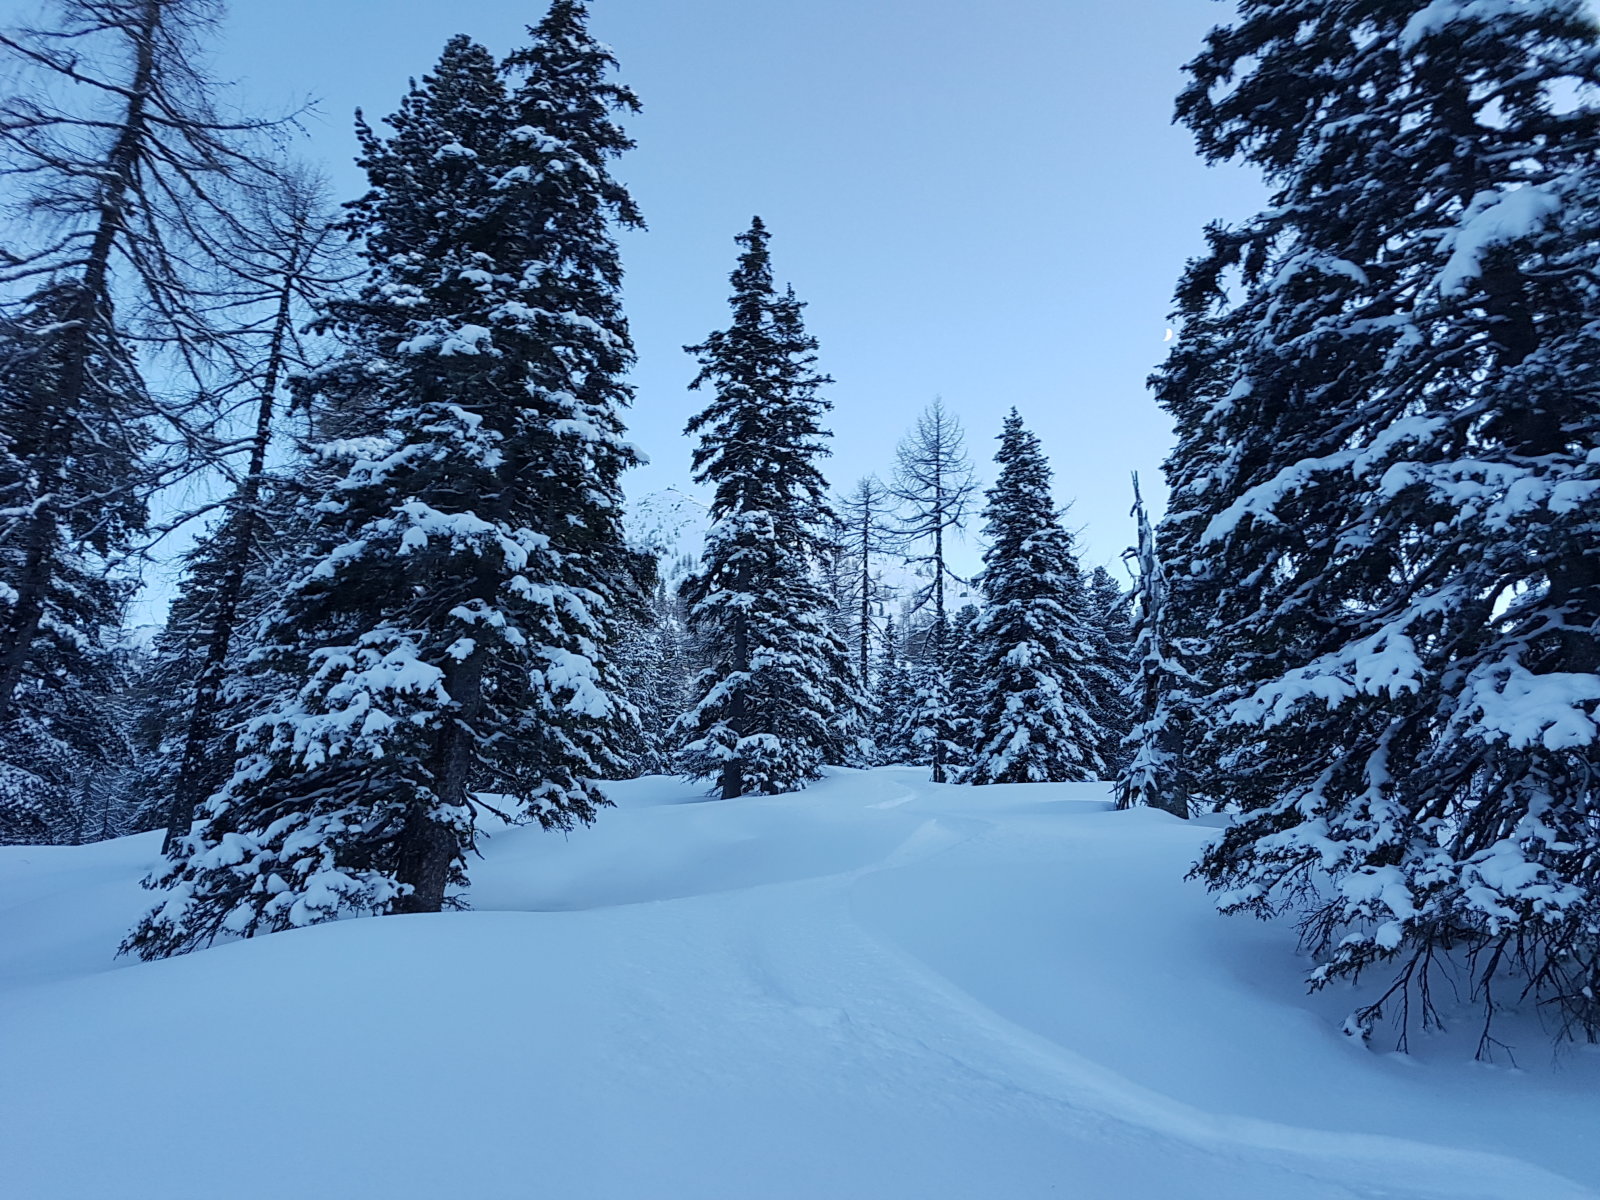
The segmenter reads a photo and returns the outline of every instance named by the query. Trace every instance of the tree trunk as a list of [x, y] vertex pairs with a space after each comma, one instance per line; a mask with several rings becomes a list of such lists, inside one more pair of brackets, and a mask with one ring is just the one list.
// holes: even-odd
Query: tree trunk
[[432, 813], [418, 809], [408, 820], [402, 834], [395, 875], [397, 882], [408, 886], [409, 891], [393, 902], [392, 911], [397, 914], [436, 913], [442, 910], [453, 862], [459, 851], [456, 834], [433, 819]]
[[434, 782], [430, 798], [414, 805], [400, 836], [395, 879], [410, 890], [392, 906], [395, 913], [431, 913], [441, 911], [453, 866], [465, 850], [459, 832], [438, 820], [438, 809], [461, 811], [469, 806], [474, 761], [473, 730], [482, 709], [484, 652], [479, 650], [448, 672], [444, 688], [456, 705], [445, 714], [445, 722], [425, 773]]

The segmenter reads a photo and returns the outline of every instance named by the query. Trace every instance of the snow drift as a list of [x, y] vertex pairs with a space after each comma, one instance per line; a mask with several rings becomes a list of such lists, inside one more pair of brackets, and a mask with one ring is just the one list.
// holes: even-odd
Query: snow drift
[[1554, 1053], [1536, 1026], [1505, 1025], [1518, 1068], [1472, 1064], [1475, 1030], [1415, 1041], [1409, 1058], [1367, 1048], [1339, 1034], [1349, 994], [1305, 995], [1290, 929], [1215, 915], [1204, 892], [1180, 878], [1212, 830], [1150, 811], [1112, 812], [1102, 785], [934, 787], [912, 770], [839, 771], [803, 795], [709, 803], [674, 779], [613, 785], [617, 808], [572, 836], [498, 829], [474, 869], [473, 912], [354, 921], [284, 933], [147, 965], [112, 961], [112, 950], [148, 899], [135, 883], [157, 853], [155, 834], [85, 847], [0, 848], [0, 1152], [7, 1194], [32, 1200], [376, 1197], [931, 1200], [1408, 1197], [1563, 1200], [1600, 1195], [1600, 1056], [1577, 1047]]

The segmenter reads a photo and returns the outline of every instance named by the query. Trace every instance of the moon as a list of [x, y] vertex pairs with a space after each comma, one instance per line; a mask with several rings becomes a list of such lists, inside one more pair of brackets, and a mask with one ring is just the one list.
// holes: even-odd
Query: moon
[[1162, 339], [1164, 343], [1173, 341], [1175, 336], [1175, 331], [1170, 327], [1165, 330], [1165, 333]]

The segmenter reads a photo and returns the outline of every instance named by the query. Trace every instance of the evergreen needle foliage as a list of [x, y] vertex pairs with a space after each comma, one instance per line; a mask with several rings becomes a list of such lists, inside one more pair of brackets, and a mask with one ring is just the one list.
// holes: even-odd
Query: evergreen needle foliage
[[1068, 532], [1061, 523], [1051, 492], [1051, 471], [1036, 439], [1013, 408], [1005, 421], [996, 460], [1001, 468], [984, 513], [989, 544], [980, 581], [987, 603], [975, 626], [976, 656], [983, 687], [974, 718], [973, 759], [965, 778], [975, 784], [1082, 781], [1103, 777], [1106, 767], [1100, 756], [1108, 735], [1097, 714], [1096, 696], [1114, 689], [1117, 683], [1106, 667], [1108, 655], [1095, 624], [1089, 598]]
[[1236, 227], [1218, 227], [1178, 288], [1183, 340], [1154, 382], [1181, 436], [1169, 466], [1174, 499], [1161, 536], [1172, 606], [1204, 641], [1204, 788], [1244, 811], [1198, 867], [1229, 910], [1300, 912], [1322, 984], [1382, 967], [1394, 985], [1352, 1016], [1350, 1031], [1365, 1034], [1381, 1016], [1432, 1018], [1437, 971], [1453, 971], [1486, 1012], [1527, 988], [1573, 1027], [1600, 1034], [1600, 726], [1600, 172], [1600, 45], [1592, 9], [1580, 0], [1474, 3], [1439, 0], [1242, 0], [1236, 22], [1212, 34], [1178, 106], [1207, 156], [1256, 164], [1276, 190], [1269, 209]]
[[812, 572], [827, 550], [832, 515], [817, 460], [826, 453], [821, 418], [829, 406], [819, 390], [830, 381], [814, 371], [816, 342], [804, 331], [799, 301], [774, 287], [766, 228], [758, 217], [737, 240], [744, 249], [732, 278], [732, 324], [687, 350], [701, 363], [693, 387], [711, 387], [715, 398], [686, 428], [701, 437], [693, 458], [697, 481], [713, 487], [712, 526], [698, 572], [683, 587], [689, 623], [707, 665], [693, 684], [694, 704], [682, 719], [681, 770], [691, 779], [710, 780], [721, 798], [792, 791], [817, 778], [824, 761], [841, 761], [858, 732], [862, 703], [842, 639], [833, 625], [833, 606]]

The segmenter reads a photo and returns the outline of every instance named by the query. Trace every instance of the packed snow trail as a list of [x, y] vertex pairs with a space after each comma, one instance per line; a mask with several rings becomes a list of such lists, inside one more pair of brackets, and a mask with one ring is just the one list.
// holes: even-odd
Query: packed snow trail
[[1304, 996], [1289, 930], [1218, 916], [1182, 872], [1210, 830], [1151, 812], [1111, 813], [1101, 786], [935, 787], [911, 770], [839, 772], [802, 795], [708, 803], [675, 780], [615, 785], [618, 808], [569, 838], [524, 829], [496, 831], [474, 871], [473, 912], [345, 922], [233, 944], [155, 964], [112, 963], [109, 953], [146, 898], [134, 883], [156, 850], [153, 836], [79, 848], [0, 848], [0, 1147], [8, 1194], [25, 1200], [418, 1197], [674, 1200], [1004, 1200], [1058, 1195], [1086, 1200], [1572, 1199], [1599, 1196], [1600, 1055], [1574, 1050], [1555, 1060], [1533, 1029], [1520, 1030], [1521, 1072], [1472, 1066], [1473, 1038], [1436, 1040], [1407, 1060], [1352, 1044], [1337, 1032], [1349, 996]]

